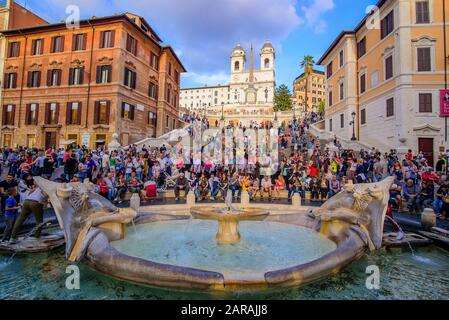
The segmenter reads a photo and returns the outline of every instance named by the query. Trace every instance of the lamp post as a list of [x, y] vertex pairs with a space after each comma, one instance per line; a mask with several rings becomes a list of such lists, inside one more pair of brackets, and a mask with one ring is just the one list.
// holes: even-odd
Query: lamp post
[[350, 124], [351, 125], [353, 126], [353, 131], [351, 141], [356, 141], [357, 139], [355, 135], [355, 119], [356, 113], [354, 112], [352, 112], [352, 119], [353, 119]]
[[221, 103], [222, 107], [222, 110], [221, 115], [222, 113], [221, 118], [222, 122], [224, 119], [224, 102]]

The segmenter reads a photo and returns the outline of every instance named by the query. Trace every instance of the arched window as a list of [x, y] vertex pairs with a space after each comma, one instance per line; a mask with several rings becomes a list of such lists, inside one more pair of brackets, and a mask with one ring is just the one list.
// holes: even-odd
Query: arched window
[[270, 60], [271, 59], [267, 58], [264, 60], [264, 64], [265, 68], [270, 68]]
[[235, 71], [239, 71], [240, 67], [240, 65], [239, 61], [236, 61], [234, 65], [234, 69]]

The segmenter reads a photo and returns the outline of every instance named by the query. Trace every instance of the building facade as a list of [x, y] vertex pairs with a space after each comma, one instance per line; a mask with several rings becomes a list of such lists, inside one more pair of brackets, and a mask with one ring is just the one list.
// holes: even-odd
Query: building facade
[[182, 110], [201, 114], [221, 117], [222, 111], [225, 118], [229, 119], [236, 118], [236, 114], [258, 114], [262, 115], [272, 111], [275, 89], [275, 51], [271, 43], [268, 40], [259, 51], [260, 66], [257, 70], [254, 65], [254, 56], [252, 46], [250, 50], [249, 69], [247, 66], [247, 56], [245, 51], [240, 44], [235, 47], [231, 54], [230, 61], [230, 83], [226, 85], [197, 87], [181, 89], [180, 106]]
[[296, 106], [302, 107], [302, 111], [307, 112], [316, 112], [320, 103], [325, 101], [326, 93], [325, 77], [325, 73], [318, 70], [312, 69], [309, 75], [304, 72], [294, 80], [293, 87], [293, 100]]
[[117, 133], [123, 146], [148, 137], [158, 136], [178, 127], [180, 74], [186, 71], [171, 47], [161, 45], [161, 40], [144, 19], [136, 15], [128, 13], [106, 17], [94, 17], [80, 22], [80, 27], [72, 29], [62, 23], [2, 31], [7, 43], [3, 83], [1, 140], [2, 146], [27, 146], [58, 147], [72, 144], [85, 145], [91, 148], [108, 143], [113, 133]]
[[415, 153], [421, 151], [433, 163], [439, 153], [449, 148], [446, 135], [444, 118], [439, 116], [439, 90], [445, 89], [445, 73], [449, 62], [445, 54], [446, 40], [444, 36], [444, 15], [449, 18], [449, 5], [443, 10], [443, 0], [382, 0], [377, 3], [377, 8], [362, 20], [354, 30], [343, 31], [331, 45], [318, 62], [325, 67], [327, 87], [326, 120], [326, 131], [351, 140], [353, 129], [351, 122], [354, 113], [356, 138], [360, 141], [384, 150], [397, 149], [401, 154], [411, 148]]

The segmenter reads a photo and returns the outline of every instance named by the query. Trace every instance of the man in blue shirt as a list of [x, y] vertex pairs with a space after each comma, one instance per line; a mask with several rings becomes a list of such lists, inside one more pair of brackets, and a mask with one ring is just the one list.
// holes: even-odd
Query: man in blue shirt
[[10, 237], [16, 218], [18, 214], [18, 210], [20, 209], [20, 206], [15, 198], [17, 194], [17, 192], [15, 188], [11, 188], [7, 190], [8, 196], [7, 200], [6, 198], [5, 207], [5, 224], [6, 226], [2, 237], [0, 242], [2, 242], [7, 241]]

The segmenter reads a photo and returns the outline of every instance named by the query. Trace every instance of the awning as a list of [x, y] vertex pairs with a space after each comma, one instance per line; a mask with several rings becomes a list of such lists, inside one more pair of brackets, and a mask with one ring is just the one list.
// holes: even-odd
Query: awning
[[69, 145], [77, 142], [77, 140], [68, 140], [64, 142], [63, 141], [62, 145]]

